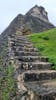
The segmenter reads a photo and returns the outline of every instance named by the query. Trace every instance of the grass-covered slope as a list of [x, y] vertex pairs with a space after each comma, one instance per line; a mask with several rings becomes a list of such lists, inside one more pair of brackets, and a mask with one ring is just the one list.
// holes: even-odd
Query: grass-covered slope
[[38, 34], [33, 34], [29, 35], [29, 39], [30, 39], [32, 43], [33, 41], [34, 46], [38, 49], [39, 49], [41, 55], [44, 56], [48, 56], [49, 57], [49, 61], [50, 61], [54, 64], [53, 68], [56, 69], [56, 28], [53, 28], [53, 29], [43, 32], [42, 32]]

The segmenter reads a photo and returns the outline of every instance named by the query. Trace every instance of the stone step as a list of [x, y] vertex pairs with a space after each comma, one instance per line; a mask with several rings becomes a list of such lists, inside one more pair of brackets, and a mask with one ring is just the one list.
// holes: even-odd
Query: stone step
[[33, 48], [33, 45], [31, 44], [20, 44], [10, 43], [12, 47], [17, 46], [21, 47], [25, 47], [25, 48], [29, 47]]
[[12, 46], [14, 47], [11, 47], [13, 51], [15, 49], [24, 51], [28, 51], [33, 52], [33, 51], [38, 52], [38, 50], [36, 48], [32, 47], [28, 47], [24, 46], [24, 47]]
[[31, 43], [31, 42], [26, 39], [19, 39], [13, 38], [9, 38], [10, 41], [17, 42], [24, 42], [32, 44]]
[[15, 56], [15, 59], [18, 59], [19, 61], [28, 62], [33, 62], [37, 60], [39, 60], [39, 56], [32, 56], [28, 55], [30, 56]]
[[[40, 85], [36, 83], [32, 83], [34, 82], [30, 83], [26, 83], [23, 85], [27, 88], [28, 92], [29, 96], [30, 94], [30, 100], [31, 100], [31, 97], [33, 97], [33, 100], [56, 100], [56, 87], [48, 87], [50, 86], [47, 87]], [[27, 98], [29, 99], [28, 95]]]
[[[35, 50], [37, 49], [25, 49], [18, 47], [20, 48], [12, 48], [13, 51], [14, 49], [15, 55], [16, 56], [21, 56], [19, 55], [26, 56], [30, 55], [35, 56], [35, 55], [39, 57], [39, 60], [45, 62], [49, 62], [49, 58], [45, 56], [40, 56], [39, 55], [39, 52]], [[31, 52], [31, 50], [32, 50], [32, 51]], [[16, 51], [17, 51], [17, 52], [16, 53]]]
[[20, 39], [24, 40], [24, 39], [29, 41], [27, 37], [25, 36], [19, 36], [13, 35], [9, 35], [8, 38], [19, 40], [19, 39], [22, 40]]
[[30, 69], [34, 70], [38, 70], [36, 69], [42, 70], [40, 69], [44, 70], [49, 69], [50, 71], [51, 67], [51, 63], [45, 62], [35, 61], [37, 62], [21, 62], [20, 65], [20, 69], [23, 70], [32, 70]]
[[16, 40], [26, 41], [30, 41], [26, 38], [22, 37], [16, 37]]
[[14, 44], [12, 43], [18, 44], [22, 44], [33, 45], [33, 44], [25, 40], [26, 41], [17, 40], [9, 39], [10, 43]]
[[[25, 42], [29, 42], [27, 39], [24, 39], [20, 38], [15, 40], [17, 41], [15, 42], [20, 42], [18, 41]], [[32, 42], [30, 42], [30, 43], [31, 43]]]
[[13, 45], [13, 43], [17, 45], [20, 44], [32, 45], [33, 45], [33, 44], [27, 41], [23, 41], [17, 40], [18, 41], [10, 39], [10, 43], [12, 43]]
[[30, 52], [22, 51], [13, 52], [15, 53], [15, 56], [30, 56], [28, 55], [33, 56], [39, 56], [39, 52]]
[[23, 46], [24, 48], [24, 46], [28, 47], [32, 47], [34, 45], [30, 44], [23, 43], [14, 44], [17, 46]]
[[52, 87], [56, 88], [56, 78], [54, 78], [54, 79], [50, 81], [50, 80], [46, 82], [42, 82], [42, 86], [46, 86], [44, 87], [48, 86], [46, 87]]
[[[16, 57], [19, 61], [24, 62], [31, 62], [31, 63], [35, 61], [35, 62], [40, 61], [40, 63], [43, 62], [43, 63], [47, 62], [48, 63], [47, 58], [46, 60], [45, 57], [43, 61], [40, 56], [35, 56], [31, 55], [33, 56], [29, 55], [27, 56], [15, 56], [15, 59]], [[52, 64], [50, 63], [49, 64], [51, 64], [52, 67]], [[37, 55], [38, 55], [38, 54], [37, 53]]]
[[18, 40], [16, 41], [17, 40], [13, 41], [16, 43], [19, 43], [22, 44], [20, 43], [24, 44], [22, 43], [29, 44], [33, 44], [31, 42], [27, 41]]
[[27, 38], [28, 40], [27, 36], [20, 35], [22, 36], [15, 36], [18, 38]]
[[18, 42], [20, 43], [15, 43], [16, 46], [20, 46], [18, 45], [25, 46], [31, 46], [32, 47], [33, 46], [32, 42], [30, 45], [30, 43], [26, 43], [22, 42], [23, 43]]
[[27, 82], [28, 82], [31, 81], [29, 82], [36, 81], [49, 80], [51, 80], [55, 78], [56, 78], [56, 71], [52, 70], [30, 70], [23, 73], [23, 80]]
[[39, 51], [35, 48], [29, 47], [24, 47], [26, 46], [22, 47], [16, 47], [18, 48], [14, 47], [13, 48], [13, 49], [16, 48], [16, 50], [21, 51], [33, 52], [37, 52]]

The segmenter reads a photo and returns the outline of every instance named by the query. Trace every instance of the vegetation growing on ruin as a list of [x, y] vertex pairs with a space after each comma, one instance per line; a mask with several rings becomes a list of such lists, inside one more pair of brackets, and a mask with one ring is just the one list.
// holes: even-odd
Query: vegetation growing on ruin
[[3, 66], [0, 66], [1, 75], [0, 73], [1, 76], [0, 79], [0, 99], [3, 100], [10, 100], [15, 94], [15, 82], [12, 76], [13, 76], [13, 66], [12, 65], [8, 65], [6, 68], [6, 65], [4, 69]]

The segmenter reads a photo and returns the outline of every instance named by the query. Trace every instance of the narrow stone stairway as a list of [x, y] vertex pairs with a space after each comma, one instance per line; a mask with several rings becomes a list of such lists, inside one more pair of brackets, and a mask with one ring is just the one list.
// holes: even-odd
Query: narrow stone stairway
[[52, 65], [52, 64], [48, 62], [48, 58], [46, 57], [41, 57], [38, 50], [35, 48], [34, 48], [33, 44], [29, 41], [27, 37], [23, 35], [18, 35], [18, 36], [15, 34], [11, 35], [9, 35], [8, 38], [8, 42], [9, 54], [9, 58], [14, 67], [15, 70], [14, 77], [17, 81], [17, 100], [56, 100], [56, 79], [55, 81], [56, 77], [56, 71], [55, 71], [51, 69]]

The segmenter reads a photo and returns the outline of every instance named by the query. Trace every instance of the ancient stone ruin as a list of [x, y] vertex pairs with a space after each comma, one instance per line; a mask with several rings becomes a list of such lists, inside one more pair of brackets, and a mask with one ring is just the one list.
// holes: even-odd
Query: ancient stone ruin
[[46, 57], [42, 57], [39, 55], [39, 51], [35, 48], [34, 47], [32, 43], [31, 43], [27, 37], [28, 36], [22, 35], [12, 34], [8, 36], [8, 52], [7, 63], [11, 62], [12, 63], [15, 70], [14, 73], [14, 77], [17, 81], [16, 80], [17, 86], [17, 95], [16, 93], [17, 99], [15, 100], [56, 100], [56, 80], [55, 82], [56, 75], [56, 71], [52, 70], [51, 68], [52, 64], [48, 62], [48, 58]]
[[[31, 34], [31, 32], [38, 32], [43, 31], [47, 29], [53, 28], [54, 26], [49, 22], [48, 18], [47, 13], [43, 7], [39, 7], [37, 6], [33, 7], [28, 13], [25, 14], [27, 15], [21, 15], [21, 14], [16, 17], [12, 22], [8, 28], [1, 34], [0, 39], [0, 55], [2, 59], [4, 68], [6, 64], [6, 67], [8, 64], [12, 64], [14, 68], [14, 71], [13, 76], [16, 81], [16, 86], [17, 84], [16, 91], [16, 98], [12, 99], [15, 100], [56, 100], [56, 71], [51, 69], [52, 65], [52, 64], [48, 62], [48, 58], [46, 57], [44, 57], [40, 56], [39, 52], [33, 45], [30, 41], [27, 36], [29, 34]], [[3, 53], [2, 51], [3, 49]]]

